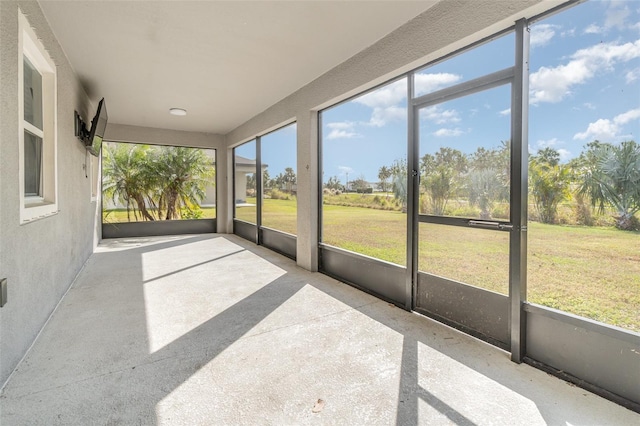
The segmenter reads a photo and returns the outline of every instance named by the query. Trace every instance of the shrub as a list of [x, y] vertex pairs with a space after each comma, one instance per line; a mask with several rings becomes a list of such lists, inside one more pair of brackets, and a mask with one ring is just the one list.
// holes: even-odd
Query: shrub
[[498, 219], [509, 220], [510, 218], [510, 209], [508, 204], [497, 204], [493, 209], [491, 213], [491, 214], [493, 218]]
[[575, 198], [577, 203], [574, 206], [574, 211], [576, 223], [577, 225], [594, 226], [594, 219], [592, 214], [592, 210], [586, 201], [585, 197], [579, 194], [577, 194]]
[[290, 200], [291, 198], [290, 194], [288, 194], [284, 192], [277, 189], [272, 189], [270, 192], [270, 198], [276, 200]]
[[185, 208], [181, 208], [180, 213], [182, 219], [201, 219], [203, 216], [203, 211], [198, 207], [193, 208], [191, 209], [184, 207]]
[[553, 223], [564, 225], [576, 225], [577, 223], [574, 210], [573, 208], [566, 205], [562, 205], [558, 207], [556, 213], [555, 222]]
[[479, 218], [481, 213], [479, 208], [473, 206], [467, 205], [461, 205], [454, 208], [448, 209], [445, 214], [457, 217], [462, 217], [475, 218]]

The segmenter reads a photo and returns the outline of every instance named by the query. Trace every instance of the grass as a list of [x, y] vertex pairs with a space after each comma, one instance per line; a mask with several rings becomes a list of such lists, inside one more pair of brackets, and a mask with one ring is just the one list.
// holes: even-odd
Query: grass
[[[136, 221], [133, 211], [130, 212], [129, 217], [126, 209], [114, 209], [110, 210], [103, 210], [103, 223], [120, 223], [125, 222]], [[216, 218], [216, 207], [201, 207], [202, 214], [203, 215], [199, 218], [206, 219]], [[142, 217], [138, 213], [138, 218]], [[130, 216], [131, 220], [128, 220]]]
[[[528, 297], [529, 301], [635, 331], [640, 331], [640, 233], [621, 231], [614, 228], [548, 225], [530, 221], [528, 235]], [[419, 270], [431, 273], [508, 295], [508, 258], [509, 248], [508, 233], [421, 223], [419, 231]], [[322, 242], [406, 266], [406, 215], [395, 211], [386, 211], [364, 208], [324, 205]]]
[[[530, 221], [528, 235], [528, 301], [540, 304], [635, 331], [640, 331], [640, 233], [620, 231], [611, 227], [590, 227], [551, 225]], [[431, 273], [504, 294], [508, 294], [508, 233], [421, 223], [419, 230], [419, 270]], [[406, 214], [395, 210], [383, 210], [367, 207], [351, 207], [325, 204], [323, 208], [323, 222], [322, 239], [324, 243], [406, 266]], [[263, 209], [263, 225], [275, 229], [296, 234], [296, 201], [265, 199]], [[240, 219], [255, 223], [256, 206], [236, 208], [236, 216]], [[348, 194], [349, 197], [360, 197], [348, 202], [361, 200], [362, 194]], [[126, 212], [114, 212], [112, 218], [122, 215], [126, 218]], [[214, 210], [202, 210], [215, 214]]]

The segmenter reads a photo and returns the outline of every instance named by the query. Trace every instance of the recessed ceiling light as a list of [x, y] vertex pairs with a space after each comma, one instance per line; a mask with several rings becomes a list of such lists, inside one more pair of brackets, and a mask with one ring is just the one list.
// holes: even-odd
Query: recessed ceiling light
[[185, 116], [187, 113], [188, 112], [184, 109], [180, 108], [170, 108], [169, 113], [173, 115], [180, 116]]

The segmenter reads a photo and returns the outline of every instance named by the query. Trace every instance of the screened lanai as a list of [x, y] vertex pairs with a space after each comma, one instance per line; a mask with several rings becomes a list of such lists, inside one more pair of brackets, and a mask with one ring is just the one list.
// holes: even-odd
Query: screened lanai
[[[500, 385], [509, 389], [500, 410], [544, 423], [580, 421], [587, 406], [594, 406], [593, 416], [624, 424], [640, 412], [640, 144], [640, 67], [639, 12], [633, 1], [437, 0], [418, 2], [108, 2], [0, 1], [2, 36], [2, 218], [0, 376], [12, 420], [34, 401], [31, 396], [59, 388], [80, 395], [69, 363], [44, 387], [33, 386], [52, 365], [43, 358], [67, 324], [108, 317], [118, 319], [103, 345], [87, 336], [107, 332], [89, 328], [69, 335], [69, 346], [88, 383], [107, 376], [106, 392], [118, 373], [172, 360], [171, 379], [165, 390], [154, 368], [124, 381], [146, 396], [131, 417], [108, 417], [118, 410], [108, 403], [91, 415], [117, 422], [172, 423], [171, 404], [187, 404], [191, 397], [170, 399], [190, 386], [202, 390], [213, 385], [199, 375], [217, 377], [241, 399], [254, 394], [271, 423], [335, 422], [418, 424], [437, 419], [454, 424], [490, 424], [490, 417], [476, 416], [471, 393], [460, 406], [451, 399], [475, 378], [500, 395]], [[383, 382], [388, 372], [392, 386], [377, 388], [383, 402], [370, 416], [343, 406], [332, 413], [338, 395], [297, 400], [291, 412], [277, 380], [290, 386], [304, 375], [305, 365], [293, 362], [285, 375], [271, 360], [280, 352], [306, 359], [317, 357], [304, 316], [342, 334], [343, 339], [319, 337], [331, 361], [308, 373], [332, 384], [331, 366], [357, 365], [369, 382]], [[233, 350], [242, 361], [255, 350], [242, 347], [249, 338], [279, 329], [269, 322], [282, 313], [284, 327], [300, 331], [278, 341], [243, 373], [273, 384], [272, 393], [240, 386], [218, 363]], [[102, 97], [109, 114], [101, 150], [85, 149], [78, 118], [89, 126]], [[470, 368], [470, 377], [430, 386], [428, 374], [452, 374], [458, 362]], [[368, 334], [370, 328], [405, 339], [381, 350]], [[343, 309], [365, 322], [339, 325], [322, 322]], [[357, 381], [349, 375], [342, 385], [369, 409]], [[125, 296], [120, 307], [99, 307], [117, 287]], [[62, 410], [70, 419], [83, 409], [76, 399]], [[218, 420], [235, 424], [249, 420], [224, 412]], [[191, 362], [184, 357], [193, 340], [202, 339]], [[545, 392], [561, 401], [562, 409], [549, 410]], [[461, 353], [446, 349], [450, 340], [465, 346]], [[96, 344], [94, 355], [78, 348]], [[275, 274], [270, 280], [256, 264]], [[67, 306], [78, 297], [78, 311]]]

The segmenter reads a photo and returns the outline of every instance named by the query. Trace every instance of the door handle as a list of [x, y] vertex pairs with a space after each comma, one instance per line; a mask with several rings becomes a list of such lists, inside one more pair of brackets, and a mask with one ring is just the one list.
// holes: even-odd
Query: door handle
[[510, 231], [513, 229], [513, 225], [511, 224], [504, 223], [492, 221], [476, 220], [469, 220], [468, 223], [469, 226], [481, 228], [486, 229], [493, 229], [497, 230]]

